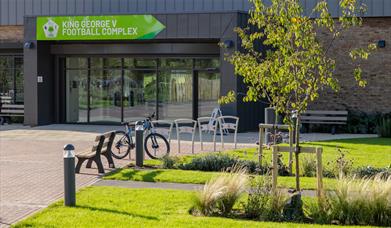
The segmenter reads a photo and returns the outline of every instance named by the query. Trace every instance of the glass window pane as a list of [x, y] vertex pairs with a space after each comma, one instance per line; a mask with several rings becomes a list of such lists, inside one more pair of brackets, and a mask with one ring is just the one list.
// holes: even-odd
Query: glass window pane
[[91, 69], [103, 69], [101, 68], [110, 69], [121, 68], [122, 66], [122, 59], [120, 58], [97, 58], [93, 57], [95, 58], [91, 58]]
[[87, 110], [88, 110], [87, 106], [88, 102], [87, 93], [88, 86], [87, 82], [87, 78], [88, 70], [67, 70], [66, 73], [66, 121], [70, 123], [83, 123], [87, 122]]
[[161, 67], [164, 68], [192, 68], [193, 64], [193, 60], [192, 59], [184, 58], [162, 58], [161, 61]]
[[103, 58], [99, 58], [93, 57], [95, 58], [90, 58], [90, 68], [93, 69], [99, 69], [103, 68]]
[[124, 121], [135, 121], [142, 120], [154, 112], [156, 112], [156, 71], [141, 70], [135, 71], [126, 70], [124, 77], [124, 97], [123, 101], [124, 111]]
[[88, 66], [87, 58], [70, 57], [72, 58], [66, 58], [66, 68], [70, 69], [76, 69], [87, 68]]
[[133, 68], [136, 69], [155, 69], [157, 65], [157, 61], [154, 59], [134, 59], [133, 64], [134, 62]]
[[219, 58], [211, 58], [209, 59], [196, 59], [195, 62], [195, 68], [198, 69], [206, 69], [211, 68], [218, 69], [220, 65], [220, 61]]
[[91, 70], [90, 79], [90, 122], [121, 122], [121, 97], [122, 91], [121, 82], [121, 70]]
[[199, 99], [198, 104], [198, 115], [199, 117], [210, 116], [214, 108], [219, 107], [218, 101], [220, 94], [220, 73], [200, 72], [198, 74], [198, 95]]
[[159, 119], [164, 119], [192, 118], [192, 105], [193, 89], [192, 70], [170, 70], [160, 72], [159, 79]]
[[3, 69], [7, 68], [11, 68], [13, 64], [12, 63], [12, 58], [14, 57], [6, 56], [0, 56], [0, 67]]
[[134, 68], [135, 64], [135, 59], [133, 58], [124, 58], [124, 67], [127, 68]]
[[22, 68], [18, 67], [20, 68], [15, 68], [15, 102], [23, 104], [24, 102], [24, 79], [23, 68]]
[[106, 68], [121, 68], [122, 66], [122, 59], [120, 58], [104, 58], [103, 61], [103, 67]]
[[15, 64], [15, 87], [16, 85], [15, 92], [16, 90], [15, 98], [15, 102], [23, 104], [24, 102], [24, 77], [23, 62], [23, 58], [21, 57], [16, 57], [14, 58]]
[[4, 56], [0, 56], [0, 102], [3, 103], [9, 103], [11, 99], [10, 93], [12, 82], [12, 77], [10, 77], [9, 72], [9, 57]]

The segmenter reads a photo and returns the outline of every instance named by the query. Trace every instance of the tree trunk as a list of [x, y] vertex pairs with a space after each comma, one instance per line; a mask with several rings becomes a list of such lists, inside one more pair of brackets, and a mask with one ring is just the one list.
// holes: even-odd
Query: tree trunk
[[300, 190], [300, 177], [299, 162], [300, 144], [300, 140], [299, 136], [300, 132], [300, 115], [301, 114], [297, 113], [297, 117], [295, 125], [295, 163], [296, 169], [295, 173], [296, 185], [296, 191], [299, 192]]

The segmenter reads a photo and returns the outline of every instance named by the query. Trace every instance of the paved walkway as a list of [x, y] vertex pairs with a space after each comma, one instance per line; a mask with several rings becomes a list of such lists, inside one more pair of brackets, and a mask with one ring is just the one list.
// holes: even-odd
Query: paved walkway
[[[196, 190], [200, 190], [205, 185], [197, 184], [192, 184], [174, 183], [152, 182], [129, 181], [112, 180], [100, 180], [96, 182], [92, 185], [99, 186], [110, 186], [117, 187], [143, 189], [147, 188], [152, 189], [164, 189], [185, 190], [189, 190], [191, 191]], [[315, 197], [316, 195], [316, 191], [314, 190], [302, 190], [303, 197], [304, 196]]]
[[[122, 129], [118, 126], [71, 125], [53, 125], [37, 127], [32, 128], [20, 125], [5, 125], [0, 127], [0, 227], [7, 226], [18, 221], [32, 213], [44, 208], [53, 202], [63, 197], [63, 166], [62, 149], [65, 144], [70, 143], [74, 144], [76, 148], [76, 152], [91, 147], [96, 134], [112, 130]], [[97, 170], [93, 166], [93, 169], [81, 169], [82, 174], [77, 174], [77, 187], [80, 188], [95, 183], [98, 179]], [[307, 139], [312, 140], [322, 140], [340, 138], [373, 137], [373, 135], [343, 135], [317, 134], [302, 135]], [[238, 134], [239, 148], [253, 147], [258, 136], [256, 132]], [[191, 144], [188, 142], [184, 142], [181, 148], [182, 154], [191, 154]], [[225, 145], [225, 149], [233, 149], [232, 136], [225, 136], [225, 142], [232, 142]], [[174, 134], [171, 150], [172, 154], [177, 154], [177, 145]], [[131, 161], [125, 160], [116, 160], [115, 163], [119, 167], [129, 163]], [[212, 142], [205, 145], [204, 151], [213, 151]], [[199, 143], [196, 143], [195, 149], [195, 153], [201, 152]], [[105, 169], [109, 171], [106, 161], [104, 161]], [[222, 150], [221, 146], [218, 144], [217, 150]], [[211, 141], [210, 135], [206, 140]]]

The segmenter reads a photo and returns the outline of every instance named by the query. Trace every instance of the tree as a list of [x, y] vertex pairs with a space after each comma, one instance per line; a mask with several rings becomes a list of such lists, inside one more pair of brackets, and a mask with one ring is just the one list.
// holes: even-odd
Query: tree
[[[339, 0], [341, 16], [333, 18], [328, 9], [328, 4], [326, 0], [319, 0], [310, 15], [305, 16], [303, 8], [299, 0], [271, 0], [271, 4], [267, 5], [261, 0], [249, 0], [253, 5], [248, 22], [249, 28], [235, 28], [241, 40], [242, 51], [238, 51], [227, 57], [228, 61], [234, 65], [235, 74], [242, 77], [248, 89], [243, 101], [257, 101], [263, 99], [267, 99], [271, 107], [275, 107], [276, 113], [284, 115], [284, 121], [292, 127], [295, 131], [296, 142], [295, 146], [297, 190], [299, 190], [299, 178], [298, 155], [300, 151], [299, 133], [300, 115], [306, 110], [309, 103], [315, 101], [319, 96], [319, 91], [328, 88], [338, 91], [339, 85], [337, 78], [333, 74], [336, 62], [330, 54], [333, 45], [340, 36], [350, 28], [363, 25], [361, 16], [366, 8], [362, 5], [358, 4], [357, 0]], [[350, 50], [349, 54], [353, 68], [352, 74], [360, 86], [365, 86], [366, 82], [362, 75], [361, 62], [369, 57], [371, 51], [377, 47], [370, 43], [367, 47], [360, 47]], [[220, 99], [220, 103], [233, 102], [236, 98], [235, 92], [231, 91]], [[318, 35], [319, 31], [329, 33], [329, 39], [321, 40]], [[262, 43], [266, 51], [257, 49], [256, 45]], [[292, 112], [297, 116], [297, 122], [292, 117]]]

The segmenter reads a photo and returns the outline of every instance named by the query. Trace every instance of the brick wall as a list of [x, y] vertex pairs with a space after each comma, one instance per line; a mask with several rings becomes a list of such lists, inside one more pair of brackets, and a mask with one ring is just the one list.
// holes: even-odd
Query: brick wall
[[24, 27], [22, 26], [0, 26], [0, 43], [10, 42], [15, 43], [22, 43], [24, 38]]
[[[310, 109], [329, 110], [334, 110], [345, 109], [355, 111], [362, 111], [368, 113], [380, 112], [385, 113], [391, 112], [391, 18], [364, 18], [363, 27], [351, 29], [349, 32], [343, 35], [342, 39], [335, 43], [334, 47], [330, 53], [336, 61], [336, 69], [335, 74], [340, 82], [341, 86], [341, 90], [337, 93], [329, 90], [322, 91], [319, 99], [315, 103], [310, 105]], [[386, 40], [386, 47], [378, 49], [373, 54], [367, 61], [362, 64], [363, 74], [368, 83], [365, 88], [359, 87], [355, 81], [353, 74], [353, 67], [349, 63], [351, 61], [347, 54], [351, 48], [364, 47], [371, 42], [376, 42], [379, 40]], [[326, 40], [323, 33], [322, 39]]]

